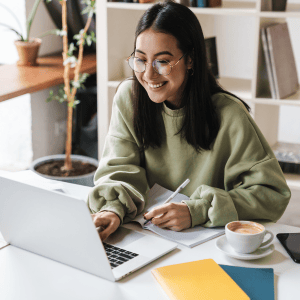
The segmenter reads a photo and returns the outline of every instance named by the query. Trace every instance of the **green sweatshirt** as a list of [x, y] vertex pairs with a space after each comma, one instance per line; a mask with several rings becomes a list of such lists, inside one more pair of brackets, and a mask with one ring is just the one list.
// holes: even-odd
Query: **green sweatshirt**
[[171, 110], [165, 104], [162, 113], [166, 134], [166, 139], [161, 147], [156, 149], [150, 147], [141, 154], [139, 150], [140, 144], [136, 136], [133, 125], [133, 113], [131, 95], [131, 81], [125, 81], [120, 86], [115, 96], [112, 109], [112, 116], [109, 131], [106, 138], [103, 155], [95, 175], [95, 186], [88, 195], [88, 203], [91, 213], [106, 210], [114, 212], [119, 216], [122, 222], [128, 222], [143, 211], [147, 196], [147, 191], [156, 183], [168, 189], [173, 191], [189, 177], [190, 182], [181, 192], [190, 198], [186, 202], [192, 218], [192, 227], [199, 224], [207, 227], [222, 226], [231, 221], [240, 220], [265, 219], [275, 221], [281, 217], [290, 199], [290, 192], [280, 167], [270, 147], [257, 126], [241, 102], [235, 98], [223, 93], [215, 94], [212, 99], [217, 111], [220, 122], [220, 130], [213, 144], [212, 150], [204, 151], [199, 153], [176, 133], [181, 127], [185, 109]]

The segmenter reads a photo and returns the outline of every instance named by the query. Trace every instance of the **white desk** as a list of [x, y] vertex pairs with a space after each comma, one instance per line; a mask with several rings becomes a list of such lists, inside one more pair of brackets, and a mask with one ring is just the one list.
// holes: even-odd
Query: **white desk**
[[[215, 239], [190, 249], [182, 246], [118, 282], [114, 283], [83, 272], [65, 265], [12, 246], [8, 246], [0, 250], [0, 299], [7, 300], [49, 300], [69, 300], [95, 299], [100, 300], [122, 300], [149, 299], [153, 300], [168, 299], [157, 282], [151, 274], [153, 268], [179, 263], [209, 258], [213, 259], [220, 264], [250, 267], [257, 267], [274, 268], [275, 275], [275, 295], [277, 300], [299, 300], [300, 265], [293, 262], [278, 241], [274, 239], [275, 250], [272, 254], [259, 260], [247, 261], [237, 260], [226, 256], [216, 248]], [[300, 232], [300, 228], [266, 222], [265, 226], [275, 234], [282, 232]], [[137, 226], [133, 228], [141, 230]]]

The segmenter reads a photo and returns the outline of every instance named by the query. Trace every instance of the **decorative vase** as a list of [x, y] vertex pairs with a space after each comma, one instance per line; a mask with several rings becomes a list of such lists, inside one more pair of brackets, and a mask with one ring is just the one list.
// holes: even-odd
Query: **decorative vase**
[[79, 155], [71, 155], [71, 159], [73, 163], [74, 162], [78, 161], [84, 164], [89, 164], [95, 167], [95, 170], [89, 173], [84, 175], [68, 176], [63, 177], [59, 176], [46, 175], [41, 173], [36, 170], [39, 166], [52, 162], [59, 162], [64, 161], [66, 155], [62, 154], [56, 154], [58, 155], [53, 155], [47, 156], [37, 159], [33, 161], [30, 167], [30, 170], [39, 175], [48, 179], [56, 180], [71, 183], [87, 186], [93, 187], [94, 185], [93, 178], [94, 180], [94, 175], [99, 163], [96, 159], [90, 157]]
[[38, 57], [38, 53], [41, 43], [41, 39], [37, 38], [33, 39], [29, 39], [31, 40], [27, 42], [21, 41], [15, 41], [15, 44], [18, 52], [19, 58], [19, 62], [18, 60], [17, 65], [24, 66], [34, 66], [38, 65], [36, 61], [37, 57]]

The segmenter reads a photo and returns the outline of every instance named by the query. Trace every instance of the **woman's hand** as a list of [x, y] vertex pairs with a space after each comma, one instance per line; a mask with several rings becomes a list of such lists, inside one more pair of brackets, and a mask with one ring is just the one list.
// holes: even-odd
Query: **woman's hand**
[[[169, 203], [155, 208], [149, 212], [144, 215], [144, 219], [148, 220], [152, 218], [151, 222], [161, 228], [168, 228], [175, 231], [180, 231], [187, 228], [190, 228], [192, 223], [191, 217], [188, 206], [184, 203]], [[159, 217], [162, 213], [163, 215]]]
[[101, 227], [103, 230], [99, 232], [99, 235], [102, 241], [103, 241], [111, 234], [116, 231], [120, 224], [120, 218], [115, 213], [108, 211], [101, 211], [91, 215], [94, 223], [96, 227]]

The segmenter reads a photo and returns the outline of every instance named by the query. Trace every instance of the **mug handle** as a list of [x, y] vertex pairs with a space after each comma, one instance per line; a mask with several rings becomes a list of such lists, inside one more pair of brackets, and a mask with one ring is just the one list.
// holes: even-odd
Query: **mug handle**
[[264, 242], [259, 246], [262, 247], [266, 246], [271, 243], [274, 238], [274, 237], [273, 233], [267, 230], [266, 229], [265, 236], [268, 234], [270, 234], [270, 236], [267, 241]]

